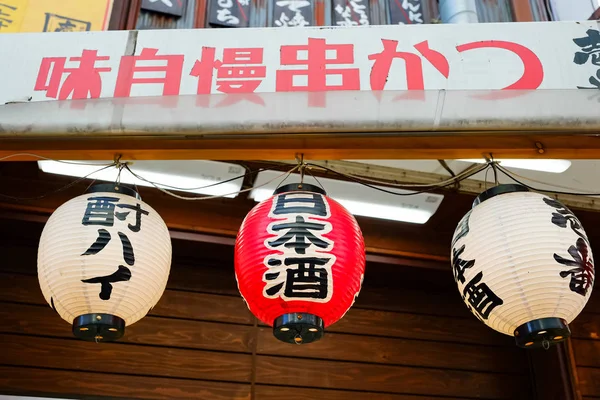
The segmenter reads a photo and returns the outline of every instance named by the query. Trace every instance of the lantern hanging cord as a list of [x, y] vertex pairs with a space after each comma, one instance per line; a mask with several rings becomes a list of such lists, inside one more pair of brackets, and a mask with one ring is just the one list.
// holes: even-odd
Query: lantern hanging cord
[[[498, 170], [515, 182], [533, 191], [540, 192], [556, 194], [561, 195], [586, 196], [600, 196], [600, 193], [584, 193], [570, 192], [541, 189], [530, 186], [521, 181], [517, 179], [513, 173], [509, 171], [505, 168], [500, 165], [497, 165]], [[542, 183], [541, 181], [537, 183]]]
[[485, 158], [487, 162], [489, 166], [490, 165], [493, 171], [494, 177], [494, 182], [495, 186], [499, 186], [498, 173], [498, 164], [494, 159], [493, 155], [490, 153], [489, 157], [490, 158], [486, 157]]
[[118, 186], [121, 182], [121, 174], [123, 170], [123, 169], [127, 167], [127, 163], [122, 163], [117, 160], [116, 162], [117, 164], [116, 166], [118, 170], [118, 172], [115, 184]]
[[487, 190], [488, 177], [489, 169], [490, 169], [489, 165], [487, 166], [486, 167], [484, 179], [484, 190]]
[[83, 177], [81, 177], [64, 186], [52, 191], [42, 195], [33, 197], [16, 197], [0, 193], [0, 197], [5, 198], [12, 200], [22, 201], [35, 200], [39, 200], [44, 198], [50, 195], [58, 193], [67, 189], [87, 179], [92, 175], [99, 172], [109, 168], [115, 166], [115, 164], [111, 164], [103, 167], [90, 173]]
[[317, 183], [321, 188], [322, 189], [325, 191], [325, 189], [324, 187], [314, 174], [311, 171], [309, 167], [308, 166], [307, 171], [311, 176]]
[[[295, 171], [300, 167], [297, 165], [289, 171], [283, 173], [272, 179], [260, 185], [252, 187], [238, 191], [226, 194], [198, 197], [191, 197], [181, 196], [174, 193], [159, 186], [155, 183], [146, 179], [135, 173], [127, 166], [125, 167], [134, 177], [150, 184], [157, 189], [166, 194], [179, 199], [184, 200], [191, 201], [206, 200], [220, 198], [245, 193], [260, 187], [266, 186], [280, 178], [285, 177], [284, 180], [288, 177]], [[220, 184], [225, 182], [219, 182]]]

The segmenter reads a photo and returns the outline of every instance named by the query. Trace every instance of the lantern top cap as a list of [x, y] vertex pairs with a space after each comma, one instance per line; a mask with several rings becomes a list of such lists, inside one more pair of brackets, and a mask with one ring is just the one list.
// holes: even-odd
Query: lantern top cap
[[315, 185], [303, 183], [292, 183], [294, 184], [289, 184], [278, 187], [274, 192], [274, 196], [282, 193], [295, 192], [305, 192], [316, 193], [326, 195], [325, 190]]
[[525, 186], [518, 184], [501, 184], [485, 191], [480, 194], [474, 201], [472, 207], [475, 207], [486, 200], [496, 196], [508, 193], [521, 192], [529, 192], [530, 190]]
[[116, 193], [130, 196], [135, 198], [138, 200], [142, 199], [137, 191], [130, 187], [119, 184], [113, 183], [102, 183], [104, 184], [99, 184], [91, 186], [85, 193], [98, 193], [103, 192]]

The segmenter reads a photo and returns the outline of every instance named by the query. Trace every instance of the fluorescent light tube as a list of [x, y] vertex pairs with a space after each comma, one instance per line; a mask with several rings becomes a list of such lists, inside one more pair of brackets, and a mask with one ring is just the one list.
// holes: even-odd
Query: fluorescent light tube
[[[553, 173], [562, 173], [571, 167], [571, 161], [567, 160], [543, 159], [498, 159], [494, 161], [499, 162], [502, 166], [507, 167]], [[487, 161], [483, 159], [460, 159], [460, 161], [475, 163], [486, 163]]]
[[[324, 178], [318, 178], [329, 196], [340, 203], [354, 215], [419, 224], [425, 224], [437, 210], [443, 199], [443, 195], [433, 194], [418, 194], [406, 197], [402, 197], [380, 192], [351, 182], [347, 182]], [[265, 183], [281, 174], [280, 172], [270, 171], [262, 171], [258, 175], [254, 186], [261, 186], [251, 191], [250, 197], [259, 202], [267, 199], [273, 195], [274, 190], [278, 187], [281, 179], [265, 185]], [[299, 174], [293, 174], [284, 183], [299, 182]], [[316, 185], [320, 185], [315, 179], [309, 176], [305, 176], [304, 182]], [[401, 193], [411, 193], [408, 191], [391, 188], [385, 188], [389, 190]]]
[[[194, 161], [136, 161], [131, 166], [132, 171], [137, 175], [147, 180], [154, 182], [159, 187], [169, 190], [208, 195], [214, 195], [232, 198], [236, 196], [242, 185], [243, 177], [232, 181], [205, 188], [201, 188], [210, 185], [239, 176], [244, 173], [244, 169], [238, 165], [218, 162], [192, 160]], [[117, 181], [118, 171], [116, 167], [110, 167], [98, 172], [104, 165], [110, 164], [110, 161], [68, 161], [69, 163], [46, 161], [38, 161], [39, 167], [43, 172], [76, 177], [84, 177], [89, 175], [89, 179], [112, 182]], [[125, 184], [149, 187], [153, 187], [152, 184], [135, 177], [125, 169], [121, 173], [120, 181]]]
[[426, 210], [410, 209], [401, 207], [378, 204], [357, 201], [342, 199], [338, 199], [337, 201], [353, 214], [356, 215], [374, 218], [422, 224], [426, 223], [433, 214], [431, 211]]

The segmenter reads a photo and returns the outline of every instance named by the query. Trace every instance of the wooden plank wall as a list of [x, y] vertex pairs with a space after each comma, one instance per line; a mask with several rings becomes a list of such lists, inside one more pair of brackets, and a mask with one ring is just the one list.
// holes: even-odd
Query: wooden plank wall
[[574, 356], [574, 362], [579, 385], [579, 389], [584, 399], [596, 399], [600, 398], [600, 291], [596, 286], [595, 291], [592, 295], [582, 314], [571, 324], [572, 334], [572, 345]]
[[461, 301], [450, 273], [375, 264], [368, 265], [364, 288], [353, 309], [338, 323], [333, 325], [323, 340], [310, 346], [293, 346], [275, 341], [269, 328], [257, 323], [238, 294], [233, 273], [231, 246], [174, 241], [174, 262], [167, 290], [149, 316], [128, 328], [121, 342], [97, 344], [79, 341], [71, 337], [70, 325], [60, 319], [45, 302], [38, 286], [36, 271], [36, 248], [42, 224], [0, 219], [0, 393], [28, 395], [87, 396], [140, 399], [245, 399], [273, 400], [292, 397], [305, 399], [358, 400], [369, 398], [385, 400], [460, 399], [532, 399], [526, 354], [514, 346], [512, 339], [488, 329], [468, 313]]

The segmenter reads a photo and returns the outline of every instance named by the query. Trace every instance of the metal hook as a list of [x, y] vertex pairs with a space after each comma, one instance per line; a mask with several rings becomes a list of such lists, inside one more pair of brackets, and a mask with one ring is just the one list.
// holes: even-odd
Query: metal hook
[[119, 155], [115, 157], [115, 165], [118, 170], [118, 174], [115, 183], [116, 186], [119, 186], [121, 181], [121, 176], [123, 169], [127, 168], [127, 167], [129, 163], [127, 162], [122, 162], [120, 161], [121, 157], [121, 155]]
[[304, 155], [302, 152], [300, 155], [296, 154], [296, 159], [299, 165], [298, 164], [300, 175], [300, 187], [303, 185], [305, 173], [305, 170], [307, 166], [305, 162], [304, 161]]
[[491, 165], [494, 175], [494, 179], [495, 187], [499, 185], [498, 173], [497, 166], [498, 163], [495, 161], [492, 153], [490, 153], [489, 156], [484, 156], [484, 158], [487, 162], [490, 167]]
[[302, 336], [300, 334], [296, 334], [294, 338], [294, 340], [295, 344], [300, 345], [302, 344], [303, 340]]

